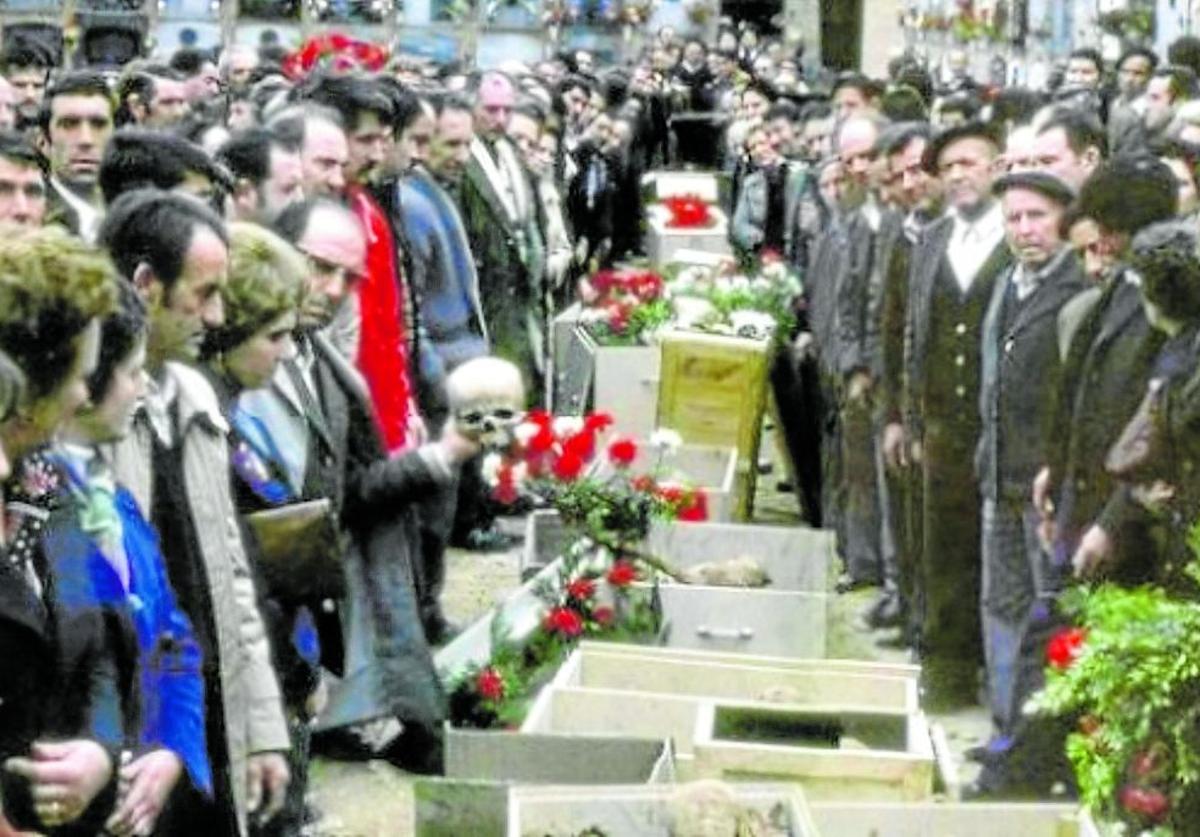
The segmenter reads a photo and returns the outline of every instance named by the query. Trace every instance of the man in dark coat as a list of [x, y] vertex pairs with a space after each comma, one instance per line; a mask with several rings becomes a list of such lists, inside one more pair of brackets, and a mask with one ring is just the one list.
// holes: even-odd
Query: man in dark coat
[[279, 463], [304, 495], [329, 497], [348, 538], [345, 566], [348, 593], [343, 614], [345, 677], [321, 719], [322, 728], [338, 728], [394, 716], [405, 725], [400, 739], [391, 744], [388, 755], [410, 769], [429, 771], [440, 768], [438, 725], [444, 714], [443, 697], [424, 634], [417, 601], [415, 573], [420, 572], [420, 540], [415, 501], [452, 480], [455, 467], [476, 450], [448, 427], [439, 442], [389, 458], [376, 431], [364, 382], [322, 333], [350, 290], [348, 280], [366, 254], [362, 227], [342, 206], [319, 199], [291, 206], [276, 220], [280, 232], [315, 260], [331, 265], [328, 272], [313, 272], [311, 297], [302, 315], [298, 357], [284, 361], [270, 388], [243, 394], [238, 407], [257, 417], [289, 461]]
[[910, 395], [906, 429], [912, 440], [912, 455], [923, 473], [923, 546], [919, 570], [924, 596], [919, 645], [928, 705], [943, 707], [974, 705], [982, 648], [978, 608], [963, 603], [978, 601], [980, 571], [979, 498], [972, 461], [979, 435], [978, 396], [982, 324], [995, 280], [1011, 265], [1011, 255], [1005, 243], [1001, 211], [991, 194], [992, 171], [1000, 148], [991, 127], [975, 121], [946, 130], [931, 142], [923, 162], [941, 178], [949, 213], [926, 229], [913, 252], [906, 340], [910, 348], [907, 366]]
[[998, 738], [1009, 735], [1020, 708], [1013, 705], [1013, 687], [1019, 636], [1035, 600], [1048, 595], [1048, 567], [1037, 533], [1038, 516], [1029, 491], [1050, 431], [1047, 407], [1061, 372], [1058, 338], [1058, 314], [1063, 304], [1088, 287], [1082, 269], [1059, 234], [1063, 211], [1075, 196], [1068, 184], [1049, 172], [1029, 171], [1004, 176], [994, 185], [1005, 212], [1006, 235], [1016, 263], [1003, 279], [997, 281], [983, 326], [980, 401], [982, 432], [976, 457], [983, 521], [981, 610], [991, 706]]
[[884, 510], [892, 537], [893, 563], [885, 567], [896, 587], [888, 608], [894, 613], [877, 612], [876, 622], [907, 615], [906, 640], [914, 636], [912, 618], [920, 611], [913, 606], [917, 596], [915, 565], [920, 549], [920, 475], [909, 456], [902, 417], [907, 403], [905, 320], [909, 303], [909, 279], [913, 249], [922, 232], [941, 212], [940, 182], [921, 165], [931, 134], [926, 123], [901, 123], [881, 137], [881, 148], [896, 205], [905, 212], [886, 256], [879, 310], [877, 413], [880, 433], [882, 496], [886, 497]]

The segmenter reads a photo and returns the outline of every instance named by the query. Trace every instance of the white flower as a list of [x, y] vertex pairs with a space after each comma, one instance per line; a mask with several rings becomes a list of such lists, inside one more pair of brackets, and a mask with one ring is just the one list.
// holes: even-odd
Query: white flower
[[584, 428], [584, 421], [582, 417], [578, 416], [559, 416], [554, 418], [552, 427], [555, 435], [561, 439], [579, 432]]
[[776, 280], [785, 278], [788, 274], [786, 266], [781, 262], [776, 262], [764, 266], [761, 271], [761, 276], [770, 280]]
[[679, 433], [669, 428], [659, 428], [651, 433], [648, 443], [651, 448], [670, 453], [676, 451], [683, 443], [683, 439]]
[[522, 448], [528, 447], [529, 442], [540, 432], [540, 427], [536, 423], [525, 421], [515, 426], [512, 432], [513, 436]]
[[759, 293], [769, 292], [773, 285], [772, 281], [764, 276], [757, 276], [751, 282], [751, 288], [754, 292]]
[[503, 462], [503, 458], [498, 452], [492, 452], [485, 455], [481, 463], [481, 475], [487, 485], [492, 486], [496, 486], [499, 481], [499, 471]]
[[734, 333], [741, 337], [752, 339], [766, 339], [775, 331], [776, 321], [771, 315], [761, 312], [749, 310], [739, 310], [730, 313], [730, 324]]
[[519, 488], [527, 482], [529, 475], [529, 471], [527, 463], [521, 462], [512, 467], [512, 476], [513, 484]]
[[744, 276], [741, 275], [735, 276], [730, 280], [731, 289], [737, 291], [745, 291], [750, 289], [751, 285], [750, 280]]

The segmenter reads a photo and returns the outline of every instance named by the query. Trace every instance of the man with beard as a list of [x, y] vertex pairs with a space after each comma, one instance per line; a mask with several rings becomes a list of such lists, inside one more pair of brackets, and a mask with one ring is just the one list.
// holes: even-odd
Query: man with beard
[[1174, 65], [1168, 65], [1157, 70], [1150, 79], [1145, 89], [1141, 147], [1164, 135], [1169, 128], [1175, 113], [1180, 105], [1194, 96], [1196, 91], [1196, 75], [1190, 68]]
[[40, 116], [40, 138], [49, 168], [49, 187], [47, 221], [61, 224], [86, 241], [94, 242], [103, 213], [103, 200], [98, 185], [100, 163], [114, 128], [115, 105], [104, 77], [97, 73], [82, 71], [65, 74], [49, 89]]
[[980, 431], [978, 404], [981, 336], [984, 316], [996, 280], [1011, 265], [1000, 208], [990, 190], [1000, 146], [991, 126], [976, 122], [954, 127], [935, 137], [925, 152], [924, 167], [940, 178], [949, 212], [927, 228], [913, 249], [906, 341], [910, 347], [906, 367], [910, 389], [905, 431], [911, 440], [910, 454], [922, 473], [922, 549], [917, 573], [924, 596], [919, 645], [926, 702], [947, 709], [975, 704], [983, 649], [978, 607], [980, 575], [980, 500], [972, 463]]
[[248, 221], [269, 225], [286, 206], [304, 199], [303, 169], [298, 144], [265, 129], [253, 128], [232, 137], [217, 152], [216, 161], [225, 167], [233, 179], [233, 189], [227, 201], [227, 215], [231, 220]]
[[21, 130], [37, 125], [54, 61], [46, 48], [34, 39], [18, 36], [7, 42], [3, 55], [0, 59], [0, 72], [15, 91], [16, 127]]

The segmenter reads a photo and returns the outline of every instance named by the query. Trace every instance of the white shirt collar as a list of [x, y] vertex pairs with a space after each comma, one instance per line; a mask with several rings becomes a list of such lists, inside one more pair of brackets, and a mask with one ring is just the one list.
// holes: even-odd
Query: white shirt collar
[[79, 235], [86, 243], [95, 244], [102, 218], [101, 212], [56, 178], [51, 177], [50, 183], [62, 199], [79, 217]]

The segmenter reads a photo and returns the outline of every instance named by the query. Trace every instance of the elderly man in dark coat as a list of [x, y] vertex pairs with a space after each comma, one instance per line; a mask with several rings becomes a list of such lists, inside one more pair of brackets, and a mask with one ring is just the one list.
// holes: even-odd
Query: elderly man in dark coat
[[918, 571], [924, 595], [919, 641], [927, 705], [946, 708], [974, 704], [982, 655], [979, 609], [964, 602], [977, 602], [980, 577], [980, 501], [972, 462], [980, 431], [978, 408], [981, 335], [984, 317], [996, 281], [1009, 267], [1013, 258], [1005, 243], [1002, 213], [991, 193], [992, 174], [999, 147], [993, 128], [978, 122], [955, 126], [932, 139], [923, 162], [941, 178], [949, 213], [926, 229], [913, 251], [906, 339], [910, 349], [906, 364], [910, 391], [906, 428], [912, 441], [912, 454], [923, 470], [923, 548]]
[[238, 409], [260, 422], [285, 460], [277, 463], [304, 497], [329, 497], [346, 535], [347, 547], [344, 565], [348, 594], [344, 609], [345, 677], [319, 722], [324, 729], [340, 728], [395, 716], [404, 724], [402, 736], [384, 754], [410, 769], [424, 772], [440, 770], [439, 724], [444, 714], [444, 700], [420, 619], [414, 574], [419, 571], [420, 540], [415, 501], [452, 479], [456, 467], [478, 449], [448, 428], [440, 441], [388, 458], [375, 428], [364, 382], [350, 363], [335, 350], [323, 331], [349, 291], [347, 278], [356, 274], [365, 255], [364, 232], [355, 217], [338, 204], [321, 199], [291, 206], [277, 218], [278, 231], [316, 262], [330, 265], [310, 277], [311, 295], [301, 315], [297, 357], [283, 362], [270, 387], [242, 394]]
[[995, 286], [983, 326], [980, 407], [982, 430], [976, 457], [983, 520], [981, 612], [988, 674], [988, 690], [998, 738], [1008, 735], [1019, 709], [1012, 704], [1016, 656], [1023, 626], [1036, 599], [1052, 596], [1046, 556], [1038, 538], [1038, 514], [1028, 489], [1040, 463], [1043, 447], [1050, 434], [1047, 407], [1062, 370], [1058, 345], [1058, 314], [1065, 303], [1088, 287], [1082, 269], [1059, 232], [1063, 212], [1074, 196], [1070, 187], [1055, 175], [1037, 170], [1006, 175], [997, 181], [993, 190], [1001, 197], [1008, 243], [1016, 263]]

